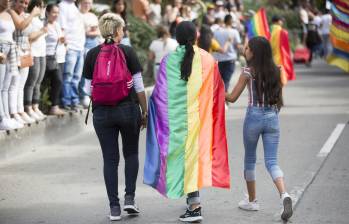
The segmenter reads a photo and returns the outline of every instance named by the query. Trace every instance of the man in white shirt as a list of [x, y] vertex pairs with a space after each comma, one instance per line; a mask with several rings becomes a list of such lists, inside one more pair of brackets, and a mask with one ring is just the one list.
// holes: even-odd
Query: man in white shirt
[[63, 83], [63, 87], [62, 102], [64, 109], [76, 111], [79, 104], [80, 104], [78, 88], [79, 83], [81, 78], [83, 65], [84, 56], [85, 34], [85, 30], [83, 21], [82, 16], [75, 4], [75, 0], [63, 0], [59, 5], [60, 10], [59, 19], [60, 24], [63, 30], [64, 30], [67, 47], [66, 62], [64, 70]]
[[232, 42], [225, 53], [214, 53], [213, 55], [218, 62], [219, 70], [225, 85], [226, 92], [229, 88], [229, 83], [235, 69], [235, 62], [238, 58], [238, 54], [237, 50], [239, 45], [241, 44], [241, 40], [239, 32], [234, 28], [232, 27], [233, 23], [233, 19], [231, 15], [227, 14], [224, 19], [225, 27], [221, 27], [217, 29], [214, 33], [214, 38], [219, 42], [220, 46], [225, 46], [228, 41]]
[[332, 17], [328, 9], [325, 14], [321, 16], [321, 24], [320, 28], [323, 42], [324, 54], [325, 59], [331, 51], [332, 47], [330, 39], [330, 27], [332, 23]]

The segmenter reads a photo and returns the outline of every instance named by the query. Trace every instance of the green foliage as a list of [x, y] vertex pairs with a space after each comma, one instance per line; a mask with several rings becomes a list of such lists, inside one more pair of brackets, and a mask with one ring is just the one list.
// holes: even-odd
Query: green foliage
[[130, 15], [128, 17], [129, 28], [130, 38], [132, 46], [135, 50], [136, 51], [140, 61], [143, 66], [144, 72], [144, 79], [145, 85], [151, 85], [152, 83], [153, 71], [151, 63], [149, 63], [148, 56], [148, 50], [151, 43], [156, 37], [156, 32], [153, 27], [152, 27], [145, 22]]

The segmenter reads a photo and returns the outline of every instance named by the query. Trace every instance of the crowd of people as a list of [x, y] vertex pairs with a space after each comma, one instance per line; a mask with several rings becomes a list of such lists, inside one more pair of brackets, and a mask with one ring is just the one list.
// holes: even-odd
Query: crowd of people
[[[97, 15], [91, 12], [93, 0], [62, 0], [59, 4], [52, 3], [45, 5], [43, 0], [0, 0], [0, 7], [0, 83], [1, 87], [0, 108], [0, 130], [9, 130], [22, 128], [26, 125], [46, 119], [46, 115], [40, 110], [41, 90], [41, 84], [45, 81], [50, 83], [49, 91], [51, 107], [47, 115], [63, 115], [68, 111], [77, 111], [83, 107], [88, 107], [90, 91], [90, 82], [82, 77], [83, 62], [87, 52], [104, 41], [100, 34]], [[237, 57], [237, 46], [242, 42], [238, 31], [242, 30], [240, 21], [242, 6], [240, 1], [216, 1], [208, 4], [207, 13], [201, 18], [207, 7], [201, 1], [191, 0], [184, 1], [176, 0], [172, 4], [165, 6], [165, 12], [161, 11], [161, 0], [155, 0], [150, 3], [146, 0], [135, 0], [131, 3], [133, 15], [145, 21], [158, 30], [158, 39], [154, 40], [149, 48], [150, 56], [155, 60], [154, 75], [156, 75], [161, 58], [166, 54], [175, 50], [178, 44], [174, 39], [176, 25], [182, 21], [198, 21], [203, 19], [204, 23], [200, 30], [201, 34], [198, 45], [213, 53], [219, 62], [225, 82], [228, 88], [229, 79], [234, 70], [234, 62]], [[121, 16], [126, 24], [121, 44], [131, 45], [129, 37], [127, 14], [127, 2], [123, 0], [113, 0], [110, 11]]]
[[[158, 37], [149, 46], [149, 58], [154, 60], [155, 90], [150, 98], [148, 119], [148, 108], [142, 76], [143, 68], [130, 42], [125, 0], [113, 0], [110, 12], [103, 12], [99, 19], [92, 11], [93, 0], [64, 0], [46, 5], [43, 0], [0, 0], [0, 130], [8, 130], [21, 128], [28, 124], [45, 119], [46, 115], [39, 108], [41, 96], [40, 88], [44, 79], [50, 82], [50, 100], [52, 104], [48, 115], [63, 115], [68, 111], [76, 111], [83, 107], [88, 107], [91, 95], [93, 107], [93, 124], [102, 149], [104, 164], [104, 177], [109, 200], [111, 220], [121, 220], [121, 208], [118, 194], [119, 132], [122, 138], [126, 180], [124, 211], [132, 215], [140, 214], [140, 210], [135, 201], [136, 183], [139, 167], [138, 150], [140, 128], [146, 128], [149, 120], [145, 176], [154, 176], [147, 183], [164, 194], [169, 190], [179, 189], [178, 197], [187, 194], [188, 209], [179, 219], [184, 222], [201, 221], [202, 217], [199, 190], [206, 184], [191, 180], [190, 191], [187, 183], [181, 184], [185, 171], [173, 166], [175, 172], [180, 174], [171, 189], [160, 185], [169, 173], [159, 169], [171, 163], [184, 167], [183, 158], [195, 158], [208, 167], [199, 172], [189, 172], [185, 178], [192, 180], [209, 176], [206, 186], [229, 187], [230, 180], [225, 129], [225, 103], [235, 103], [244, 89], [248, 88], [249, 98], [243, 133], [245, 150], [244, 173], [248, 196], [238, 204], [239, 208], [250, 211], [260, 210], [256, 195], [256, 152], [258, 140], [262, 135], [266, 167], [278, 191], [283, 208], [281, 218], [287, 221], [292, 215], [292, 199], [286, 190], [283, 173], [278, 164], [277, 158], [280, 133], [278, 113], [283, 105], [281, 68], [274, 62], [272, 45], [269, 40], [260, 36], [247, 39], [245, 23], [254, 13], [243, 14], [243, 4], [237, 0], [215, 1], [205, 4], [197, 0], [175, 0], [162, 11], [161, 0], [131, 0], [132, 11], [135, 16], [157, 29]], [[302, 6], [300, 12], [303, 28], [303, 42], [314, 52], [320, 51], [325, 55], [329, 53], [328, 31], [331, 20], [327, 14], [321, 17]], [[240, 53], [244, 56], [248, 67], [244, 67], [237, 83], [231, 92], [229, 85]], [[201, 141], [201, 129], [215, 146], [205, 148]], [[203, 121], [210, 132], [200, 128], [201, 116], [209, 116]], [[274, 17], [273, 26], [282, 26], [282, 18]], [[195, 171], [194, 161], [184, 164]], [[217, 154], [217, 150], [221, 150], [218, 161], [211, 161]], [[169, 141], [177, 145], [175, 150], [170, 150]], [[211, 170], [221, 168], [219, 175]], [[319, 50], [323, 39], [323, 52]], [[206, 155], [206, 160], [197, 158]], [[185, 114], [190, 111], [189, 119]], [[199, 91], [204, 92], [201, 98]]]

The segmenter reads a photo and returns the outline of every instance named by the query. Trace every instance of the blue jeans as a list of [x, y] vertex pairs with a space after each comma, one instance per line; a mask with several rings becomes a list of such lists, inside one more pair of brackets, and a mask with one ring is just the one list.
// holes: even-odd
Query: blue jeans
[[277, 157], [280, 134], [278, 111], [275, 107], [256, 107], [250, 106], [247, 110], [243, 130], [243, 135], [245, 151], [244, 170], [244, 174], [246, 181], [255, 181], [256, 151], [258, 140], [261, 135], [263, 141], [264, 155], [265, 165], [267, 169], [273, 180], [275, 180], [280, 177], [283, 177], [283, 173], [279, 167], [277, 161]]
[[76, 105], [80, 104], [78, 88], [82, 73], [83, 64], [84, 60], [84, 50], [80, 51], [72, 50], [68, 49], [66, 56], [66, 61], [64, 69], [63, 79], [63, 83], [62, 102], [63, 106]]
[[[83, 77], [82, 76], [79, 84], [79, 88], [80, 98], [82, 99], [87, 96], [89, 96], [91, 95], [90, 90], [91, 86], [91, 82]], [[85, 58], [88, 52], [88, 51], [95, 47], [99, 44], [98, 38], [97, 37], [95, 38], [86, 37], [85, 48], [84, 52], [84, 56]]]
[[235, 61], [233, 60], [229, 61], [226, 61], [218, 62], [218, 65], [221, 76], [224, 82], [225, 87], [225, 91], [227, 92], [229, 88], [229, 85], [230, 81], [235, 69]]
[[118, 168], [120, 156], [119, 155], [119, 145], [118, 140], [119, 134], [121, 134], [122, 144], [122, 150], [125, 162], [125, 167], [124, 171], [125, 177], [125, 194], [134, 197], [136, 189], [136, 182], [138, 173], [139, 165], [138, 153], [141, 115], [140, 109], [138, 105], [132, 102], [122, 102], [115, 107], [111, 106], [97, 106], [93, 111], [93, 124], [101, 146], [104, 164], [104, 178], [108, 196], [111, 207], [119, 205], [118, 188]]

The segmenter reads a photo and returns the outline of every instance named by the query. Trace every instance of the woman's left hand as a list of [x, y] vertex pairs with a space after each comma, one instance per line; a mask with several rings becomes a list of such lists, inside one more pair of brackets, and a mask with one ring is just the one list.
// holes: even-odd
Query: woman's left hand
[[4, 64], [4, 63], [6, 60], [6, 55], [0, 52], [0, 64]]
[[145, 129], [146, 127], [147, 129], [148, 114], [147, 112], [143, 112], [142, 114], [141, 123], [141, 130]]

